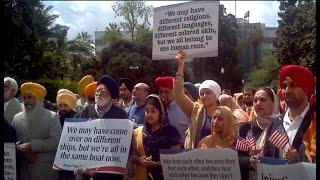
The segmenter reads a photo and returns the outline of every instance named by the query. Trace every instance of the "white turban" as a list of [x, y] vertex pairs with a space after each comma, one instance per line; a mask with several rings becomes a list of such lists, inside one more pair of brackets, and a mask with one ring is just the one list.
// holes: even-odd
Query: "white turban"
[[216, 82], [212, 80], [206, 80], [203, 82], [202, 83], [199, 88], [199, 94], [201, 90], [205, 88], [206, 88], [212, 91], [215, 95], [217, 99], [218, 99], [218, 98], [221, 93], [221, 89], [220, 85]]

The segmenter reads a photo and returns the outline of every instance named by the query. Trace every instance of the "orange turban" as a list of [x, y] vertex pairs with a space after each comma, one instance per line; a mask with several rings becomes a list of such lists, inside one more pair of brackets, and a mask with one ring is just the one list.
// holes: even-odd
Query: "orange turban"
[[76, 97], [73, 93], [73, 95], [69, 93], [59, 93], [57, 97], [56, 98], [57, 104], [59, 105], [60, 103], [64, 103], [68, 105], [70, 108], [74, 108], [76, 105]]
[[85, 87], [84, 94], [85, 97], [94, 96], [95, 92], [97, 88], [97, 82], [93, 82], [91, 83]]
[[79, 82], [78, 85], [77, 90], [80, 96], [83, 97], [84, 95], [84, 91], [86, 86], [91, 83], [95, 81], [94, 80], [93, 76], [89, 75], [84, 76]]
[[35, 98], [39, 100], [44, 98], [46, 95], [46, 91], [45, 87], [37, 83], [27, 82], [28, 83], [23, 83], [20, 88], [21, 94], [30, 94], [35, 97]]

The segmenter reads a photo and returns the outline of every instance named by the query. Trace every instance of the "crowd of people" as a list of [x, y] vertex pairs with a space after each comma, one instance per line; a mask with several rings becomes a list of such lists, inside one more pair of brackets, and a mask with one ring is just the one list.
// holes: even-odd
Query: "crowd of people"
[[[185, 54], [180, 50], [175, 57], [178, 68], [175, 76], [157, 77], [155, 83], [158, 89], [159, 94], [150, 94], [150, 88], [146, 83], [133, 81], [127, 78], [121, 78], [118, 83], [111, 77], [107, 75], [101, 76], [96, 82], [91, 75], [84, 76], [78, 83], [77, 94], [67, 89], [60, 89], [56, 95], [57, 113], [45, 108], [43, 101], [46, 95], [46, 90], [44, 86], [31, 82], [23, 83], [20, 88], [15, 80], [9, 77], [4, 77], [4, 121], [5, 129], [4, 133], [5, 141], [16, 143], [17, 149], [17, 174], [19, 180], [88, 179], [135, 179], [139, 180], [156, 179], [163, 179], [159, 150], [164, 149], [229, 148], [237, 150], [242, 180], [255, 179], [257, 164], [263, 161], [263, 157], [278, 158], [288, 163], [301, 162], [316, 163], [316, 118], [315, 77], [308, 68], [297, 65], [289, 65], [282, 67], [279, 71], [279, 90], [276, 91], [269, 87], [262, 87], [258, 89], [247, 87], [243, 88], [242, 92], [231, 94], [230, 90], [224, 89], [214, 80], [205, 80], [201, 83], [194, 84], [184, 81]], [[114, 174], [98, 173], [84, 169], [80, 169], [76, 171], [55, 171], [52, 167], [64, 123], [66, 118], [86, 118], [90, 120], [99, 119], [130, 119], [134, 124], [131, 146], [125, 174]], [[19, 89], [21, 94], [21, 99], [14, 98]]]

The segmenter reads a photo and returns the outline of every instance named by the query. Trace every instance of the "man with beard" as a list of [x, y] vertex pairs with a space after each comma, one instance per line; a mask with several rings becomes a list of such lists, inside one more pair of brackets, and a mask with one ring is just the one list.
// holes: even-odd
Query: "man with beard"
[[270, 141], [267, 141], [263, 151], [265, 156], [280, 158], [292, 161], [300, 161], [305, 158], [298, 157], [301, 153], [304, 155], [305, 148], [302, 142], [303, 141], [303, 137], [310, 125], [312, 117], [312, 114], [308, 100], [312, 94], [315, 88], [315, 84], [314, 77], [311, 71], [307, 68], [302, 66], [296, 65], [288, 65], [281, 68], [279, 72], [279, 86], [281, 87], [283, 96], [285, 101], [287, 105], [287, 109], [284, 115], [280, 118], [272, 123], [267, 130], [267, 136], [270, 137], [273, 132], [278, 128], [282, 127], [287, 135], [289, 141], [283, 149], [278, 148], [273, 145]]
[[[74, 109], [76, 105], [76, 97], [74, 93], [67, 89], [60, 89], [57, 94], [56, 100], [58, 108], [58, 112], [61, 126], [63, 127], [65, 119], [66, 118], [73, 118], [76, 113]], [[75, 176], [73, 171], [70, 171], [62, 170], [60, 171], [59, 172], [59, 178], [62, 180], [71, 180], [75, 179]]]
[[249, 115], [247, 116], [250, 116], [252, 108], [253, 108], [253, 97], [255, 93], [255, 89], [254, 89], [250, 87], [245, 87], [243, 90], [243, 100], [245, 105], [243, 110]]
[[59, 178], [57, 172], [53, 171], [52, 166], [59, 141], [61, 133], [61, 126], [59, 122], [58, 114], [42, 107], [42, 102], [46, 94], [46, 89], [42, 85], [35, 83], [29, 82], [22, 84], [20, 90], [22, 95], [24, 106], [23, 111], [15, 115], [12, 123], [16, 131], [18, 139], [17, 147], [23, 154], [25, 158], [21, 160], [21, 180], [55, 180]]
[[161, 99], [162, 99], [164, 103], [166, 116], [165, 117], [165, 122], [169, 123], [169, 124], [177, 129], [181, 137], [183, 143], [185, 141], [186, 135], [187, 137], [186, 130], [188, 129], [188, 125], [190, 121], [190, 119], [181, 109], [176, 103], [173, 96], [173, 82], [174, 78], [169, 76], [165, 77], [157, 77], [155, 81], [157, 86], [159, 87], [159, 95]]
[[132, 92], [132, 96], [135, 103], [129, 108], [128, 113], [129, 119], [133, 121], [135, 123], [134, 128], [144, 124], [145, 102], [148, 95], [150, 89], [148, 85], [144, 83], [137, 83], [134, 87]]
[[119, 83], [120, 86], [119, 87], [120, 92], [119, 93], [120, 99], [121, 99], [119, 103], [122, 108], [128, 113], [129, 109], [131, 108], [134, 103], [132, 96], [132, 92], [134, 85], [134, 84], [130, 79], [126, 78], [120, 78]]
[[18, 90], [18, 85], [16, 81], [12, 78], [8, 77], [5, 77], [4, 80], [4, 116], [10, 125], [11, 124], [14, 116], [15, 115], [20, 112], [22, 111], [22, 106], [20, 102], [15, 98], [14, 97], [16, 94]]
[[[112, 99], [118, 98], [119, 93], [118, 84], [114, 79], [107, 75], [103, 75], [98, 81], [96, 90], [95, 95], [95, 100], [96, 104], [92, 105], [87, 105], [74, 117], [78, 118], [103, 119], [127, 119], [128, 117], [127, 113], [123, 109], [112, 103]], [[83, 180], [88, 180], [91, 178], [94, 180], [100, 180], [111, 179], [115, 180], [119, 179], [123, 180], [123, 175], [117, 174], [95, 173], [90, 172], [86, 171], [81, 172], [86, 174], [83, 175]]]

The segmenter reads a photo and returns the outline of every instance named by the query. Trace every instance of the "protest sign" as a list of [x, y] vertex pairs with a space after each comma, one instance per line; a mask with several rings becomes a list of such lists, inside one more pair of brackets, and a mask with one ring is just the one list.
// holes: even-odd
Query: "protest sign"
[[133, 127], [133, 123], [126, 119], [95, 119], [97, 120], [73, 122], [75, 121], [66, 121], [63, 128], [57, 151], [53, 167], [54, 169], [75, 170], [80, 169], [78, 168], [91, 169], [100, 173], [114, 173], [123, 174], [125, 171], [129, 151], [131, 142]]
[[16, 180], [16, 175], [17, 177], [16, 170], [16, 152], [15, 143], [4, 143], [4, 180]]
[[153, 33], [153, 43], [152, 60], [170, 59], [174, 59], [177, 52], [182, 48], [186, 54], [187, 61], [194, 57], [216, 57], [218, 54], [218, 32], [219, 10], [219, 1], [191, 1], [193, 2], [182, 3], [154, 8]]
[[307, 180], [316, 179], [316, 164], [302, 162], [300, 163], [291, 164], [283, 165], [271, 165], [267, 164], [259, 163], [257, 167], [257, 174], [258, 180], [269, 180], [273, 179], [286, 180], [302, 180], [300, 179]]
[[212, 148], [208, 149], [196, 149], [184, 152], [178, 153], [171, 153], [175, 151], [160, 151], [160, 155], [163, 174], [165, 180], [193, 180], [197, 179], [206, 180], [210, 180], [214, 179], [225, 180], [241, 179], [237, 152], [231, 149], [225, 148]]

